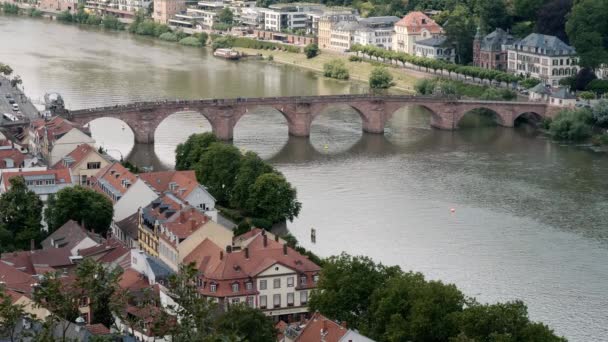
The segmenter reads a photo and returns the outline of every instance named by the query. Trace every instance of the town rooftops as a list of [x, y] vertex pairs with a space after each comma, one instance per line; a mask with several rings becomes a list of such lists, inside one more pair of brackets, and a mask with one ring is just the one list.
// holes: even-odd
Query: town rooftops
[[571, 55], [575, 54], [575, 49], [565, 43], [555, 36], [533, 33], [514, 43], [513, 45], [515, 49], [520, 50], [524, 52], [528, 52], [552, 56]]
[[317, 312], [311, 317], [311, 318], [295, 340], [295, 342], [316, 342], [320, 341], [331, 342], [339, 342], [343, 336], [347, 333], [348, 329], [341, 325], [329, 319]]
[[18, 149], [12, 148], [9, 144], [10, 148], [4, 148], [6, 146], [2, 146], [3, 148], [0, 148], [0, 169], [22, 167], [25, 159], [25, 156]]
[[440, 37], [432, 37], [427, 39], [421, 40], [416, 41], [415, 45], [418, 45], [430, 47], [443, 47], [447, 46], [446, 41], [447, 41], [447, 37], [443, 36], [438, 36]]
[[94, 147], [88, 144], [79, 145], [71, 152], [53, 166], [54, 169], [69, 167], [71, 167], [78, 164], [91, 153], [97, 153]]
[[360, 27], [359, 23], [355, 21], [341, 21], [336, 23], [333, 27], [334, 30], [339, 31], [354, 31]]
[[565, 88], [558, 88], [558, 89], [551, 93], [550, 96], [550, 97], [560, 99], [568, 99], [573, 100], [571, 99], [576, 99], [576, 96], [572, 94]]
[[500, 28], [497, 28], [496, 30], [482, 38], [480, 44], [481, 44], [480, 49], [486, 51], [501, 51], [503, 45], [510, 45], [513, 43], [514, 39], [512, 35]]
[[529, 92], [534, 93], [546, 95], [548, 95], [551, 93], [549, 89], [541, 82], [529, 89], [528, 90]]
[[48, 169], [50, 170], [12, 171], [8, 171], [2, 172], [2, 187], [7, 190], [10, 189], [10, 179], [21, 176], [23, 177], [29, 189], [40, 195], [55, 193], [64, 187], [72, 185], [71, 173], [69, 169]]
[[440, 34], [444, 31], [437, 23], [422, 12], [418, 11], [414, 11], [409, 13], [396, 23], [395, 26], [399, 26], [406, 27], [408, 31], [408, 34], [418, 34], [424, 30], [428, 31], [432, 34]]
[[159, 194], [170, 192], [179, 198], [185, 201], [188, 196], [192, 193], [192, 191], [201, 185], [197, 181], [195, 172], [190, 170], [191, 171], [169, 171], [157, 172], [143, 173], [139, 175], [140, 179], [144, 181]]
[[211, 219], [183, 201], [182, 201], [171, 193], [166, 193], [149, 204], [149, 205], [142, 209], [143, 224], [152, 230], [155, 223], [160, 223], [161, 236], [167, 241], [175, 244], [180, 242], [189, 236], [203, 225]]
[[124, 194], [128, 190], [130, 186], [136, 182], [137, 176], [132, 173], [118, 162], [115, 162], [101, 169], [94, 177], [91, 177], [91, 186], [97, 191], [107, 196], [114, 202], [118, 201]]
[[393, 25], [401, 19], [395, 16], [379, 16], [377, 17], [360, 18], [358, 21], [361, 25], [372, 27], [379, 26], [391, 26]]
[[53, 248], [51, 249], [47, 249], [28, 251], [9, 252], [1, 255], [2, 262], [12, 266], [19, 270], [32, 275], [40, 275], [52, 271], [59, 270], [65, 268], [69, 268], [75, 265], [71, 258], [70, 248]]
[[138, 240], [138, 228], [139, 214], [140, 213], [136, 212], [131, 215], [127, 217], [122, 220], [115, 223], [121, 230], [133, 240], [136, 241]]
[[24, 272], [19, 270], [15, 267], [9, 263], [4, 261], [5, 260], [0, 260], [0, 283], [4, 285], [8, 289], [16, 291], [22, 293], [31, 293], [31, 285], [35, 283], [35, 279], [30, 275]]
[[48, 142], [52, 144], [56, 140], [60, 138], [74, 128], [76, 128], [88, 135], [91, 133], [83, 127], [76, 126], [76, 124], [63, 118], [59, 116], [56, 116], [51, 119], [47, 121], [43, 119], [35, 120], [31, 122], [30, 127], [34, 129], [39, 137], [42, 138], [46, 135]]
[[98, 246], [96, 246], [79, 250], [79, 255], [83, 257], [90, 257], [101, 263], [114, 263], [122, 259], [130, 250], [125, 247], [120, 241], [114, 238], [110, 238]]

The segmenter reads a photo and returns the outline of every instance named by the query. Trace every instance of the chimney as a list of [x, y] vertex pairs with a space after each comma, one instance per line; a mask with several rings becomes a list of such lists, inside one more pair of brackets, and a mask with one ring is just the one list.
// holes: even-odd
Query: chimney
[[274, 237], [275, 242], [278, 242], [279, 240], [278, 234], [275, 234]]
[[232, 247], [229, 245], [226, 246], [226, 251], [227, 253], [231, 253], [232, 251]]
[[245, 258], [248, 259], [249, 259], [249, 251], [248, 247], [245, 247], [244, 251], [245, 253]]
[[283, 254], [286, 255], [287, 255], [287, 245], [285, 244], [283, 244]]
[[191, 231], [193, 232], [196, 228], [196, 220], [192, 219], [194, 220], [189, 221], [191, 222]]
[[266, 247], [267, 247], [268, 242], [267, 241], [267, 237], [264, 233], [263, 238], [263, 246]]
[[340, 324], [343, 329], [348, 329], [347, 323], [346, 321], [342, 321], [341, 324]]
[[[180, 221], [184, 222], [186, 220], [186, 216], [184, 211], [182, 209], [180, 212]], [[181, 209], [181, 205], [180, 203], [180, 207]]]
[[223, 251], [220, 251], [220, 260], [224, 260], [223, 259], [224, 254]]
[[35, 250], [35, 241], [34, 239], [30, 239], [30, 250], [33, 251]]

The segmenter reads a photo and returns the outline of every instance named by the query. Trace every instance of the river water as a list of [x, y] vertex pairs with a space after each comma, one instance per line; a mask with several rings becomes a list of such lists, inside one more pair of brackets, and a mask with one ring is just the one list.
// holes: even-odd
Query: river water
[[[397, 264], [405, 269], [423, 272], [427, 277], [457, 284], [465, 293], [485, 302], [521, 299], [527, 302], [532, 319], [543, 321], [572, 341], [608, 341], [608, 157], [581, 149], [552, 143], [525, 126], [514, 129], [487, 127], [448, 132], [429, 129], [429, 114], [419, 107], [403, 108], [390, 120], [385, 136], [361, 134], [361, 119], [351, 110], [339, 106], [330, 108], [314, 121], [310, 139], [288, 137], [285, 119], [276, 111], [260, 109], [246, 115], [236, 127], [234, 144], [244, 150], [254, 150], [273, 163], [297, 187], [303, 207], [300, 217], [288, 226], [304, 246], [325, 257], [343, 251], [367, 255], [386, 264]], [[0, 62], [8, 63], [23, 77], [26, 94], [36, 101], [48, 91], [60, 91], [70, 109], [162, 98], [212, 98], [354, 93], [367, 91], [365, 85], [326, 80], [311, 72], [255, 61], [229, 62], [213, 58], [207, 51], [116, 33], [64, 25], [42, 20], [0, 17]], [[141, 166], [171, 168], [175, 146], [191, 133], [211, 130], [208, 122], [197, 113], [178, 113], [166, 119], [155, 133], [156, 145], [133, 145], [133, 133], [120, 121], [102, 118], [90, 124], [94, 136], [111, 154], [127, 156]], [[317, 229], [317, 244], [310, 243], [310, 228]]]

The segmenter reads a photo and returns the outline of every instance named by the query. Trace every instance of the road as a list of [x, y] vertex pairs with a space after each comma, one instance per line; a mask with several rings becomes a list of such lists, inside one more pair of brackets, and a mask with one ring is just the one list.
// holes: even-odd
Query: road
[[[38, 111], [36, 109], [29, 99], [25, 96], [21, 90], [16, 88], [11, 87], [10, 82], [7, 78], [0, 77], [0, 113], [6, 113], [17, 114], [17, 112], [13, 110], [12, 105], [9, 98], [6, 97], [6, 94], [10, 94], [12, 99], [18, 104], [21, 115], [24, 118], [35, 119], [39, 117]], [[8, 121], [4, 117], [0, 117], [0, 126]]]

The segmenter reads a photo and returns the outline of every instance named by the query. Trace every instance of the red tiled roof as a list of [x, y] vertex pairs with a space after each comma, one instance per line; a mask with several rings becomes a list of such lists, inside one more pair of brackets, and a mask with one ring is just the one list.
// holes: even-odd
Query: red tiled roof
[[98, 192], [107, 196], [113, 200], [101, 187], [98, 180], [102, 179], [104, 180], [123, 195], [129, 188], [123, 184], [123, 180], [128, 181], [131, 185], [135, 183], [137, 179], [136, 175], [132, 173], [118, 162], [115, 162], [101, 169], [95, 176], [91, 177], [91, 187]]
[[94, 147], [88, 144], [82, 144], [77, 146], [74, 150], [65, 156], [64, 158], [69, 157], [74, 161], [68, 166], [66, 166], [63, 160], [58, 161], [53, 167], [53, 169], [58, 169], [68, 167], [72, 167], [77, 165], [87, 156], [91, 153], [97, 153]]
[[35, 279], [31, 276], [0, 260], [0, 282], [2, 282], [6, 288], [23, 293], [31, 293], [31, 285], [35, 283]]
[[143, 275], [131, 268], [127, 268], [121, 276], [121, 278], [118, 285], [123, 289], [128, 290], [139, 290], [144, 288], [151, 287], [148, 281]]
[[10, 297], [11, 297], [11, 303], [13, 304], [22, 297], [25, 295], [9, 289], [5, 289], [4, 292], [6, 294]]
[[28, 274], [33, 275], [37, 274], [35, 269], [33, 265], [28, 251], [17, 251], [13, 252], [3, 253], [1, 256], [1, 260], [9, 264], [19, 270]]
[[6, 253], [2, 254], [2, 261], [9, 263], [14, 267], [24, 272], [32, 275], [43, 274], [61, 268], [72, 267], [73, 265], [69, 257], [71, 256], [69, 248], [56, 248], [52, 249], [45, 249], [30, 251], [23, 251]]
[[31, 122], [30, 127], [36, 130], [37, 135], [42, 139], [46, 133], [48, 141], [52, 144], [56, 140], [74, 128], [76, 128], [84, 132], [87, 131], [83, 128], [78, 126], [74, 123], [63, 118], [58, 116], [57, 116], [47, 121], [41, 119]]
[[[165, 228], [176, 236], [178, 241], [186, 238], [211, 219], [197, 210], [193, 207], [189, 206], [184, 206], [183, 202], [172, 194], [165, 193], [162, 197], [154, 201], [144, 208], [145, 217], [149, 217], [148, 220], [158, 220]], [[162, 232], [161, 237], [168, 242], [175, 244], [171, 240], [168, 234]]]
[[0, 169], [4, 169], [9, 167], [7, 164], [6, 159], [12, 159], [13, 163], [12, 167], [22, 167], [25, 157], [18, 149], [11, 148], [13, 149], [4, 149], [0, 150]]
[[337, 342], [349, 331], [334, 321], [328, 319], [319, 313], [317, 311], [308, 322], [300, 334], [295, 340], [297, 342], [317, 342], [321, 341], [321, 334], [325, 334], [323, 341], [328, 342]]
[[111, 333], [109, 329], [104, 325], [100, 323], [97, 324], [90, 325], [86, 325], [85, 329], [86, 328], [92, 335], [107, 335]]
[[130, 250], [125, 247], [122, 242], [114, 238], [110, 238], [100, 245], [87, 248], [78, 251], [78, 254], [83, 257], [94, 257], [98, 262], [107, 263], [115, 262], [116, 261], [123, 256], [127, 254]]
[[43, 249], [54, 248], [52, 241], [56, 244], [60, 244], [60, 247], [63, 247], [71, 249], [88, 237], [97, 242], [102, 241], [101, 237], [83, 228], [76, 222], [72, 220], [68, 220], [67, 222], [44, 239], [41, 243]]
[[10, 189], [10, 179], [14, 177], [20, 176], [25, 177], [30, 176], [49, 175], [53, 175], [55, 179], [55, 184], [71, 184], [72, 182], [70, 173], [69, 169], [51, 169], [47, 170], [27, 171], [3, 172], [3, 180], [5, 189]]
[[157, 172], [143, 173], [139, 175], [141, 179], [145, 181], [153, 188], [160, 193], [163, 193], [168, 191], [172, 193], [182, 200], [185, 200], [194, 189], [199, 186], [196, 176], [194, 171], [164, 171], [162, 172]]
[[415, 34], [420, 32], [424, 29], [428, 30], [432, 34], [440, 34], [444, 31], [437, 23], [422, 12], [418, 11], [414, 11], [409, 13], [405, 16], [399, 21], [394, 25], [398, 26], [402, 26], [407, 28], [409, 34]]

